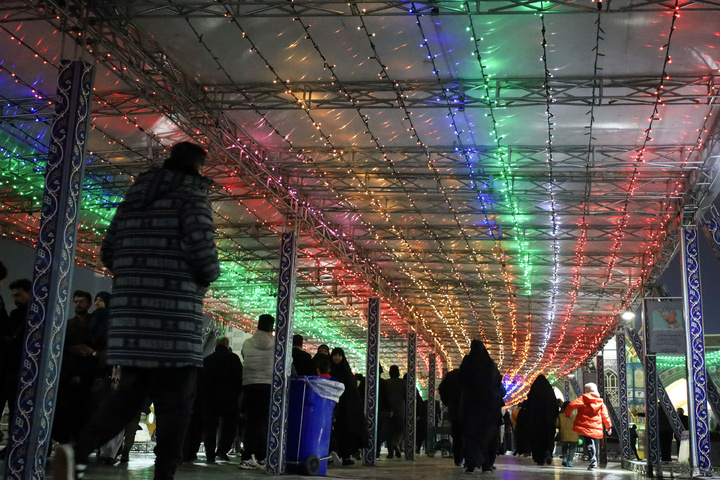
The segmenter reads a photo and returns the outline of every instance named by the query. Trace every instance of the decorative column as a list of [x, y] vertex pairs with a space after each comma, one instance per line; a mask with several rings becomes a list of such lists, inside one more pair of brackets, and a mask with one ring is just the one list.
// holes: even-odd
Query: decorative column
[[564, 387], [564, 396], [566, 401], [570, 401], [570, 383], [566, 376], [563, 383]]
[[629, 426], [629, 414], [627, 394], [628, 394], [627, 383], [627, 369], [626, 365], [627, 361], [626, 342], [624, 329], [619, 329], [616, 334], [616, 346], [619, 383], [619, 390], [618, 394], [620, 414], [620, 425], [615, 427], [620, 429], [619, 433], [621, 450], [621, 457], [625, 459], [636, 459], [633, 455], [630, 443]]
[[[604, 356], [602, 350], [597, 354], [596, 361], [597, 385], [600, 398], [606, 401], [604, 371]], [[606, 438], [605, 435], [600, 443], [600, 448], [598, 461], [601, 466], [605, 466], [607, 463], [607, 453]], [[606, 402], [606, 406], [608, 410], [612, 409], [612, 405]]]
[[406, 409], [405, 413], [406, 417], [405, 436], [405, 460], [414, 460], [416, 432], [416, 362], [417, 338], [415, 330], [408, 332], [408, 363], [406, 387]]
[[683, 293], [684, 315], [686, 322], [686, 357], [688, 376], [688, 401], [690, 426], [691, 454], [691, 462], [693, 470], [693, 476], [712, 476], [710, 457], [709, 424], [707, 404], [707, 383], [705, 361], [704, 332], [702, 308], [700, 269], [698, 259], [697, 229], [684, 226], [681, 239], [683, 273]]
[[366, 428], [368, 439], [368, 443], [363, 452], [363, 464], [367, 466], [371, 466], [375, 465], [377, 449], [377, 431], [379, 370], [379, 340], [380, 318], [380, 300], [378, 297], [368, 298], [367, 323], [368, 327], [367, 338], [365, 400], [365, 408]]
[[584, 388], [581, 388], [577, 380], [577, 375], [573, 376], [575, 377], [570, 378], [570, 381], [576, 396], [577, 397], [578, 397], [582, 396], [584, 392]]
[[658, 383], [655, 354], [648, 353], [648, 319], [643, 310], [644, 336], [645, 345], [637, 352], [640, 357], [642, 351], [645, 379], [645, 395], [646, 435], [649, 454], [647, 458], [647, 468], [648, 476], [653, 476], [656, 472], [659, 476], [663, 476], [660, 468], [661, 457], [660, 452], [659, 427], [658, 394]]
[[275, 345], [270, 404], [270, 414], [267, 437], [267, 471], [273, 474], [281, 474], [285, 472], [286, 460], [286, 443], [288, 400], [289, 383], [288, 378], [291, 370], [292, 358], [291, 353], [296, 279], [296, 265], [297, 249], [295, 233], [283, 233], [281, 241], [280, 266], [275, 327]]
[[436, 352], [432, 349], [429, 356], [428, 388], [427, 403], [427, 434], [425, 450], [427, 456], [432, 456], [434, 440], [433, 430], [435, 426], [436, 417], [435, 404], [436, 378]]
[[73, 274], [86, 147], [86, 139], [90, 121], [94, 69], [89, 63], [61, 59], [55, 113], [46, 168], [45, 186], [27, 322], [25, 327], [22, 360], [14, 412], [10, 421], [4, 479], [43, 479], [56, 401], [58, 378], [61, 365], [65, 334], [70, 284]]

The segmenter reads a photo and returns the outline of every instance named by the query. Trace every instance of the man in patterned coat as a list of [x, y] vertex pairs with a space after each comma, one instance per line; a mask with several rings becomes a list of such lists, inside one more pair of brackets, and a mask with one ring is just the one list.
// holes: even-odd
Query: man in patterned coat
[[205, 190], [211, 182], [200, 174], [207, 153], [198, 145], [183, 141], [174, 146], [162, 169], [154, 169], [140, 175], [119, 206], [102, 243], [101, 260], [113, 275], [113, 297], [108, 335], [108, 364], [122, 366], [120, 386], [98, 410], [80, 434], [75, 450], [76, 469], [72, 468], [72, 449], [67, 445], [57, 450], [56, 478], [81, 478], [89, 453], [122, 431], [148, 398], [154, 403], [157, 420], [157, 439], [154, 479], [171, 480], [182, 457], [182, 446], [196, 391], [196, 374], [203, 361], [203, 299], [206, 289], [220, 274], [211, 207]]

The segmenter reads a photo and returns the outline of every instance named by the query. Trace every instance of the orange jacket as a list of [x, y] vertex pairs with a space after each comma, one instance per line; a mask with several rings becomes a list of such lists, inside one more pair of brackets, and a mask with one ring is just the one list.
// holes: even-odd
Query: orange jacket
[[577, 410], [577, 415], [572, 429], [579, 434], [593, 438], [604, 438], [603, 425], [609, 430], [612, 428], [608, 411], [602, 399], [595, 395], [590, 393], [586, 393], [571, 402], [565, 410], [565, 415], [569, 417], [573, 410]]

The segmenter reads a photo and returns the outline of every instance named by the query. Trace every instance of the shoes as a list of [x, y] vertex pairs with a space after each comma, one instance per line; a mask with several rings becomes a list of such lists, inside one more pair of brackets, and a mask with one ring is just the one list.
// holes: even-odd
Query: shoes
[[588, 465], [588, 470], [590, 470], [591, 471], [596, 469], [596, 465], [590, 465], [589, 467]]
[[257, 469], [261, 468], [260, 464], [253, 459], [252, 458], [248, 460], [244, 460], [240, 462], [239, 467], [240, 469], [249, 470]]
[[266, 460], [262, 459], [264, 460], [261, 460], [257, 461], [257, 462], [260, 467], [264, 467], [266, 464]]
[[230, 462], [230, 459], [228, 455], [226, 454], [218, 454], [217, 457], [218, 460], [226, 462]]
[[465, 469], [465, 473], [473, 473], [475, 469], [475, 467], [468, 467]]
[[345, 466], [351, 466], [355, 464], [354, 460], [353, 460], [350, 458], [346, 458], [342, 460], [342, 465]]
[[566, 459], [563, 459], [562, 462], [562, 466], [568, 466], [568, 463]]
[[550, 465], [552, 462], [552, 455], [550, 452], [546, 452], [545, 464]]
[[215, 464], [216, 462], [216, 461], [215, 457], [207, 457], [206, 459], [206, 463], [211, 464]]
[[570, 461], [568, 461], [567, 464], [568, 467], [573, 467], [573, 463]]

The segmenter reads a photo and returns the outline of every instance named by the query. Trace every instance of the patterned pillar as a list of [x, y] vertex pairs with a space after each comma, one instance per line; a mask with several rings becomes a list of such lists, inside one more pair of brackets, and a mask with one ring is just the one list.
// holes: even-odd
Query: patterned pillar
[[577, 379], [578, 377], [576, 374], [574, 377], [570, 378], [570, 381], [576, 396], [576, 397], [580, 397], [584, 393], [584, 389], [581, 388], [579, 384]]
[[24, 345], [15, 412], [10, 422], [4, 479], [43, 479], [54, 414], [58, 375], [61, 365], [70, 284], [73, 274], [87, 135], [90, 118], [94, 69], [91, 65], [80, 61], [62, 60], [59, 73], [56, 108], [48, 157], [40, 226], [35, 258], [30, 305], [24, 336]]
[[[606, 401], [604, 371], [604, 356], [602, 350], [596, 357], [597, 388], [600, 398]], [[603, 466], [607, 464], [607, 453], [606, 440], [604, 437], [600, 443], [599, 459], [599, 464]], [[612, 409], [612, 405], [606, 402], [607, 409]]]
[[428, 387], [427, 406], [427, 434], [425, 450], [427, 456], [432, 456], [434, 441], [432, 433], [435, 426], [436, 415], [435, 406], [436, 376], [436, 354], [434, 350], [431, 350], [429, 357]]
[[365, 397], [365, 414], [368, 439], [368, 444], [364, 450], [363, 455], [363, 464], [367, 466], [371, 466], [375, 465], [377, 446], [377, 425], [378, 407], [377, 400], [378, 396], [379, 374], [379, 340], [380, 318], [380, 300], [378, 297], [368, 298], [367, 322], [368, 326], [367, 341], [366, 370]]
[[410, 331], [408, 334], [408, 366], [406, 388], [407, 392], [406, 401], [405, 453], [405, 460], [414, 460], [416, 432], [416, 362], [417, 340], [416, 332]]
[[278, 292], [275, 328], [275, 347], [273, 369], [273, 380], [271, 388], [270, 411], [267, 439], [267, 469], [270, 474], [281, 474], [285, 472], [286, 460], [286, 443], [289, 378], [292, 363], [291, 350], [291, 337], [293, 329], [294, 302], [295, 298], [296, 262], [297, 249], [295, 232], [282, 234]]
[[626, 342], [625, 333], [624, 329], [619, 329], [616, 335], [616, 345], [619, 382], [619, 392], [618, 392], [620, 416], [620, 425], [616, 426], [619, 430], [620, 443], [621, 449], [621, 457], [625, 459], [635, 459], [630, 445], [629, 424], [629, 414], [627, 394], [628, 394], [627, 385], [627, 369], [626, 365], [627, 361]]
[[691, 462], [693, 469], [693, 476], [711, 476], [709, 430], [707, 400], [707, 383], [705, 361], [704, 332], [702, 306], [700, 270], [698, 260], [697, 229], [684, 227], [682, 233], [683, 291], [684, 314], [686, 321], [686, 338], [688, 382], [688, 399], [690, 427], [691, 453]]
[[[653, 476], [655, 472], [661, 477], [660, 465], [661, 457], [660, 452], [658, 398], [658, 383], [655, 354], [649, 354], [647, 346], [648, 340], [647, 333], [644, 337], [645, 344], [642, 349], [643, 361], [645, 377], [645, 397], [646, 431], [647, 445], [649, 453], [647, 457], [647, 471], [649, 476]], [[644, 332], [648, 333], [648, 316], [643, 314]]]
[[564, 387], [564, 396], [566, 401], [570, 401], [570, 394], [571, 396], [570, 389], [570, 384], [569, 379], [565, 378], [563, 383]]

